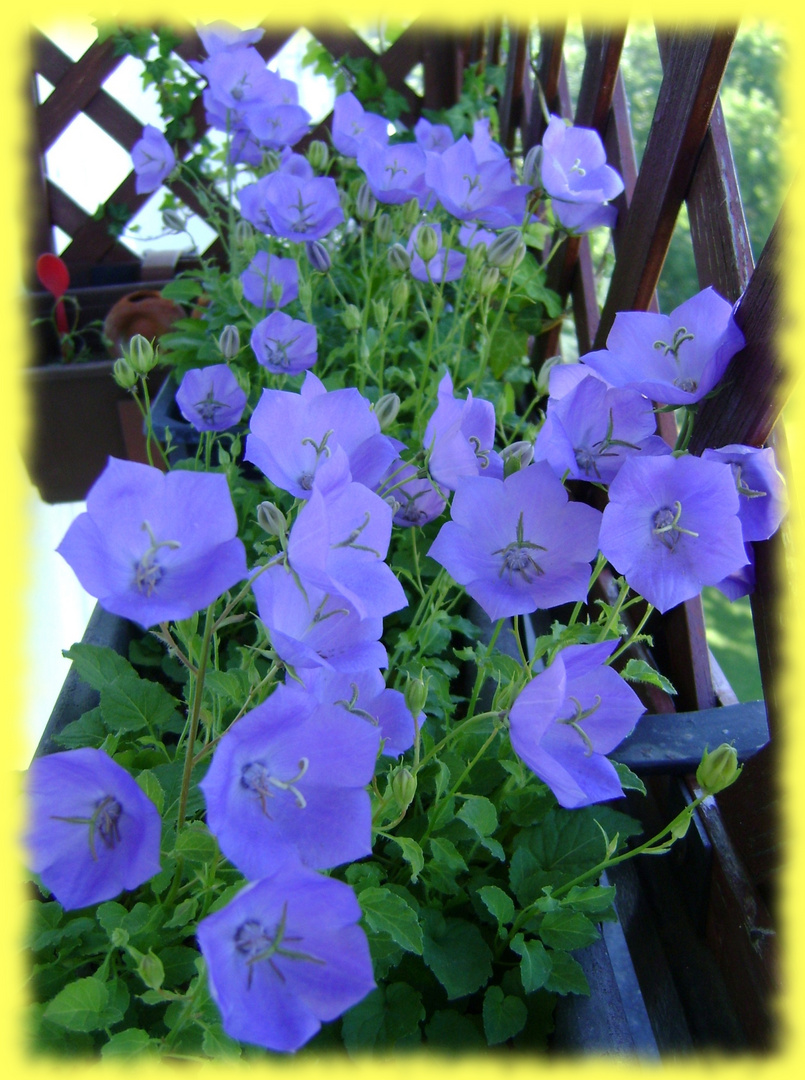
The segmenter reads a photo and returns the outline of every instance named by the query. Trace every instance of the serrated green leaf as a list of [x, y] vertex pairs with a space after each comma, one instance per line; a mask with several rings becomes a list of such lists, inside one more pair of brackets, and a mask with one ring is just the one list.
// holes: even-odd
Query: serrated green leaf
[[616, 891], [614, 886], [574, 886], [562, 900], [562, 904], [577, 910], [582, 910], [586, 912], [600, 916], [610, 910], [614, 902]]
[[461, 820], [471, 828], [479, 838], [487, 838], [494, 832], [498, 824], [497, 813], [493, 803], [488, 799], [482, 796], [473, 796], [467, 798], [463, 805], [455, 816]]
[[646, 796], [646, 788], [642, 780], [625, 764], [617, 761], [612, 761], [618, 776], [621, 787], [625, 790], [635, 790]]
[[72, 661], [81, 679], [99, 692], [114, 683], [119, 677], [126, 675], [136, 675], [135, 670], [127, 660], [108, 646], [98, 646], [81, 642], [73, 644], [70, 649], [63, 651], [63, 655]]
[[445, 989], [449, 1000], [463, 997], [474, 992], [487, 983], [492, 974], [492, 954], [477, 926], [462, 919], [451, 918], [443, 919], [438, 912], [427, 911], [427, 925], [423, 940], [423, 959]]
[[242, 1055], [241, 1045], [227, 1035], [220, 1024], [216, 1024], [205, 1029], [202, 1044], [202, 1048], [205, 1054], [214, 1059], [225, 1058], [236, 1058]]
[[137, 784], [149, 799], [153, 802], [160, 814], [161, 814], [164, 808], [164, 792], [156, 776], [149, 770], [144, 770], [137, 775], [136, 780]]
[[407, 837], [395, 836], [389, 838], [393, 843], [401, 848], [404, 861], [410, 865], [411, 869], [411, 882], [416, 883], [419, 875], [424, 866], [424, 856], [420, 845], [414, 840]]
[[102, 689], [100, 705], [105, 724], [111, 730], [121, 732], [138, 732], [144, 730], [156, 733], [173, 719], [179, 703], [160, 684], [140, 677], [134, 673], [120, 676], [111, 684]]
[[544, 987], [550, 976], [552, 965], [551, 954], [547, 951], [541, 942], [536, 940], [526, 940], [522, 934], [517, 934], [511, 943], [511, 947], [514, 952], [521, 956], [520, 971], [521, 979], [526, 995]]
[[498, 1045], [512, 1038], [520, 1032], [526, 1023], [528, 1013], [526, 1005], [520, 998], [511, 995], [505, 996], [500, 986], [490, 986], [484, 996], [482, 1016], [488, 1045]]
[[499, 927], [506, 926], [514, 920], [515, 910], [514, 902], [504, 890], [494, 885], [485, 885], [478, 890], [478, 894], [485, 905], [498, 922]]
[[138, 1056], [149, 1049], [154, 1049], [158, 1048], [158, 1043], [149, 1036], [148, 1032], [137, 1028], [128, 1028], [111, 1036], [108, 1042], [101, 1047], [101, 1055], [102, 1059]]
[[441, 837], [429, 839], [429, 845], [433, 859], [452, 875], [462, 872], [467, 871], [467, 864], [453, 843], [447, 838]]
[[672, 696], [677, 693], [673, 685], [666, 677], [662, 675], [645, 660], [632, 658], [628, 660], [621, 672], [622, 677], [631, 682], [638, 682], [647, 683], [655, 686]]
[[45, 1019], [69, 1030], [87, 1032], [107, 1026], [105, 1015], [109, 995], [106, 984], [94, 977], [90, 976], [71, 983], [64, 987], [48, 1005], [44, 1013]]
[[101, 709], [97, 707], [83, 714], [79, 719], [68, 724], [54, 737], [54, 741], [64, 748], [71, 749], [98, 745], [106, 735], [107, 729], [103, 721]]
[[342, 1030], [345, 1047], [350, 1055], [374, 1049], [380, 1051], [389, 1050], [395, 1047], [415, 1045], [422, 1041], [418, 1025], [426, 1017], [420, 994], [406, 983], [393, 983], [387, 986], [377, 988], [344, 1015], [342, 1022]]
[[590, 995], [590, 987], [581, 965], [568, 953], [563, 951], [551, 951], [551, 972], [545, 984], [545, 990], [564, 995], [570, 993], [585, 995]]
[[407, 951], [421, 955], [423, 950], [423, 934], [415, 912], [401, 896], [379, 887], [370, 887], [360, 892], [358, 899], [368, 926], [373, 930], [385, 932], [399, 945]]
[[546, 945], [556, 950], [574, 950], [590, 944], [598, 939], [599, 933], [594, 923], [581, 912], [559, 909], [546, 914], [539, 928], [539, 936]]
[[175, 851], [177, 855], [181, 855], [186, 861], [192, 864], [203, 865], [211, 861], [217, 853], [218, 849], [217, 842], [204, 823], [197, 821], [193, 821], [184, 825], [176, 837]]

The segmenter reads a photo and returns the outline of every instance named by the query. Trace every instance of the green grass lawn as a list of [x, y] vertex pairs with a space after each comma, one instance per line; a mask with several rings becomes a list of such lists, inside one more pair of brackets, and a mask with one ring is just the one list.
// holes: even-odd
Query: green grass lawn
[[749, 598], [745, 597], [731, 603], [715, 588], [705, 588], [702, 595], [708, 643], [740, 702], [762, 699], [762, 692]]

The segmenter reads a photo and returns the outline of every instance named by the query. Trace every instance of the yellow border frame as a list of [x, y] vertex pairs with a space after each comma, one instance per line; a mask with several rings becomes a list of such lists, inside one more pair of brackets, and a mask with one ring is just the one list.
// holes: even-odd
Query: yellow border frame
[[[22, 590], [26, 576], [37, 572], [26, 558], [27, 523], [24, 512], [22, 475], [16, 458], [26, 422], [20, 380], [14, 377], [26, 354], [26, 333], [19, 304], [26, 195], [24, 188], [26, 31], [32, 24], [100, 16], [135, 21], [170, 18], [203, 22], [225, 17], [247, 28], [263, 18], [272, 4], [231, 0], [227, 5], [173, 0], [132, 2], [37, 0], [5, 9], [0, 44], [0, 145], [10, 166], [2, 171], [0, 207], [3, 240], [0, 297], [4, 402], [0, 435], [4, 519], [1, 527], [4, 600], [0, 622], [0, 653], [6, 738], [12, 741], [4, 759], [15, 761], [21, 735], [14, 723], [21, 706], [25, 611]], [[508, 1056], [445, 1058], [430, 1053], [355, 1061], [330, 1057], [323, 1063], [333, 1080], [370, 1080], [381, 1070], [385, 1080], [409, 1080], [411, 1073], [433, 1077], [506, 1076], [511, 1080], [532, 1080], [535, 1070], [551, 1072], [552, 1077], [613, 1077], [654, 1068], [687, 1077], [698, 1072], [749, 1077], [752, 1072], [787, 1075], [795, 1070], [804, 1050], [799, 1020], [805, 1011], [802, 916], [805, 845], [799, 828], [805, 820], [805, 788], [797, 766], [803, 749], [802, 698], [798, 677], [805, 636], [794, 615], [802, 557], [802, 528], [798, 502], [805, 431], [803, 388], [795, 386], [786, 412], [791, 464], [792, 578], [784, 610], [788, 659], [782, 690], [786, 718], [782, 776], [787, 853], [782, 906], [782, 978], [785, 989], [779, 1003], [783, 1038], [779, 1053], [733, 1057], [697, 1056], [657, 1065], [626, 1059], [583, 1058], [552, 1061]], [[800, 311], [805, 262], [805, 188], [798, 173], [805, 120], [805, 15], [800, 0], [706, 0], [657, 0], [628, 4], [620, 0], [536, 5], [522, 0], [453, 0], [436, 15], [427, 5], [371, 0], [295, 0], [291, 22], [311, 24], [344, 15], [368, 20], [389, 12], [399, 18], [425, 13], [433, 24], [469, 24], [497, 14], [520, 16], [523, 21], [565, 14], [600, 23], [657, 18], [668, 22], [761, 19], [784, 26], [790, 51], [788, 97], [793, 129], [791, 170], [793, 187], [785, 258], [787, 323], [781, 340], [792, 383], [802, 350], [803, 318]], [[149, 1076], [174, 1067], [159, 1064], [79, 1065], [29, 1059], [22, 1054], [20, 1013], [25, 972], [19, 948], [22, 923], [19, 775], [11, 774], [0, 784], [3, 860], [2, 921], [4, 968], [0, 1014], [0, 1042], [11, 1075], [52, 1077], [67, 1074]], [[261, 1074], [289, 1069], [301, 1080], [313, 1079], [322, 1065], [291, 1060], [259, 1069]], [[243, 1066], [201, 1065], [184, 1067], [184, 1076], [201, 1069], [229, 1075]]]

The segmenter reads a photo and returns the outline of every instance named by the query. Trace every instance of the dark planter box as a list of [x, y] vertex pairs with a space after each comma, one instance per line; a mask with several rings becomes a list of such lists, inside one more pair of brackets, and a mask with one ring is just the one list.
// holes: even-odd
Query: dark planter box
[[[712, 944], [712, 921], [725, 911], [734, 922], [722, 927], [734, 952], [744, 938], [755, 941], [763, 918], [756, 906], [743, 911], [734, 908], [733, 896], [748, 895], [728, 837], [717, 834], [715, 800], [711, 809], [695, 815], [687, 836], [665, 857], [644, 856], [611, 869], [606, 883], [617, 885], [616, 908], [620, 922], [602, 924], [600, 941], [576, 953], [591, 988], [590, 997], [570, 995], [558, 998], [551, 1050], [558, 1053], [621, 1054], [653, 1058], [703, 1050], [740, 1051], [770, 1048], [774, 1023], [747, 1024], [739, 1000], [747, 987], [729, 984]], [[643, 716], [635, 733], [621, 744], [615, 756], [650, 782], [649, 797], [630, 799], [626, 811], [643, 822], [646, 838], [655, 834], [691, 799], [683, 777], [695, 769], [704, 747], [734, 739], [742, 761], [752, 757], [768, 740], [765, 710], [762, 701], [688, 713]], [[63, 728], [99, 704], [99, 696], [71, 668], [37, 749], [37, 756], [61, 750], [54, 738]], [[82, 642], [111, 647], [123, 655], [140, 629], [96, 605]], [[755, 985], [752, 994], [770, 1010], [774, 986]], [[746, 983], [757, 976], [747, 966]]]
[[[129, 392], [116, 385], [112, 374], [113, 362], [105, 353], [99, 335], [90, 329], [86, 340], [94, 350], [97, 342], [97, 359], [66, 364], [60, 361], [57, 336], [51, 325], [42, 323], [32, 327], [31, 363], [24, 373], [24, 388], [28, 405], [29, 427], [24, 453], [25, 462], [31, 479], [45, 502], [54, 503], [83, 500], [110, 456], [147, 462], [141, 415]], [[79, 332], [95, 321], [102, 321], [113, 304], [137, 286], [127, 282], [116, 285], [71, 289], [70, 293], [80, 304]], [[33, 294], [28, 300], [31, 319], [47, 317], [53, 306], [53, 297], [45, 292]], [[156, 393], [163, 374], [157, 371], [149, 379], [149, 390]], [[155, 282], [152, 287], [159, 288], [165, 282]]]

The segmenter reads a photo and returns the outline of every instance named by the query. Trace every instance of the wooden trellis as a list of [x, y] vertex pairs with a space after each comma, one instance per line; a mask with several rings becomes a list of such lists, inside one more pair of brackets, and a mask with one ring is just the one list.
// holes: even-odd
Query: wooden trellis
[[[759, 446], [775, 439], [779, 453], [785, 449], [773, 429], [782, 406], [783, 371], [774, 344], [780, 321], [778, 271], [782, 226], [778, 222], [754, 267], [738, 186], [718, 94], [734, 40], [735, 28], [658, 33], [663, 79], [641, 167], [637, 169], [620, 60], [626, 27], [585, 34], [586, 56], [574, 112], [563, 58], [564, 26], [542, 27], [535, 66], [530, 65], [531, 31], [508, 28], [505, 89], [498, 105], [501, 143], [526, 151], [541, 140], [545, 125], [544, 107], [601, 133], [610, 163], [622, 174], [626, 188], [616, 201], [618, 219], [613, 235], [615, 266], [602, 308], [596, 298], [589, 239], [568, 239], [550, 264], [548, 285], [571, 303], [580, 354], [603, 347], [617, 311], [657, 309], [656, 289], [675, 223], [683, 204], [687, 205], [700, 288], [711, 285], [732, 302], [742, 299], [735, 315], [748, 343], [730, 364], [730, 383], [716, 398], [701, 404], [691, 450], [740, 442]], [[705, 862], [710, 884], [695, 931], [708, 940], [749, 1047], [768, 1046], [772, 1039], [771, 1001], [776, 990], [773, 905], [778, 866], [773, 756], [781, 721], [775, 679], [780, 667], [780, 633], [775, 572], [782, 542], [776, 538], [754, 545], [758, 586], [752, 606], [771, 741], [747, 765], [739, 784], [702, 809], [698, 839], [687, 840], [690, 872], [698, 873]], [[31, 177], [41, 194], [32, 237], [33, 251], [49, 250], [54, 224], [72, 238], [63, 256], [71, 267], [137, 261], [135, 257], [45, 176], [42, 155], [82, 111], [130, 152], [143, 126], [102, 88], [104, 81], [121, 61], [113, 55], [111, 41], [93, 46], [74, 64], [43, 35], [33, 35], [33, 69], [56, 87], [49, 98], [37, 106]], [[405, 96], [413, 122], [424, 107], [439, 108], [458, 100], [462, 69], [473, 61], [498, 62], [503, 38], [499, 27], [473, 33], [433, 33], [416, 23], [379, 57], [347, 25], [324, 30], [310, 30], [334, 54], [375, 58], [394, 89]], [[698, 598], [677, 607], [653, 625], [656, 652], [679, 693], [675, 699], [656, 691], [654, 711], [670, 715], [737, 705], [707, 648], [701, 603]], [[698, 992], [679, 974], [678, 935], [686, 933], [675, 922], [665, 941], [658, 937], [694, 1042]], [[127, 205], [133, 217], [150, 196], [136, 196], [132, 172], [109, 200]], [[634, 954], [645, 945], [641, 911], [621, 912]], [[257, 48], [270, 60], [295, 32], [268, 28]], [[558, 330], [535, 340], [534, 365], [560, 350]], [[199, 38], [190, 31], [177, 51], [186, 60], [204, 56]], [[416, 95], [404, 80], [419, 63], [424, 70], [424, 96]], [[200, 101], [195, 118], [199, 135], [206, 129]], [[203, 214], [183, 189], [177, 191], [194, 211]], [[654, 958], [645, 979], [660, 979]], [[663, 416], [663, 433], [670, 437], [671, 417]]]

